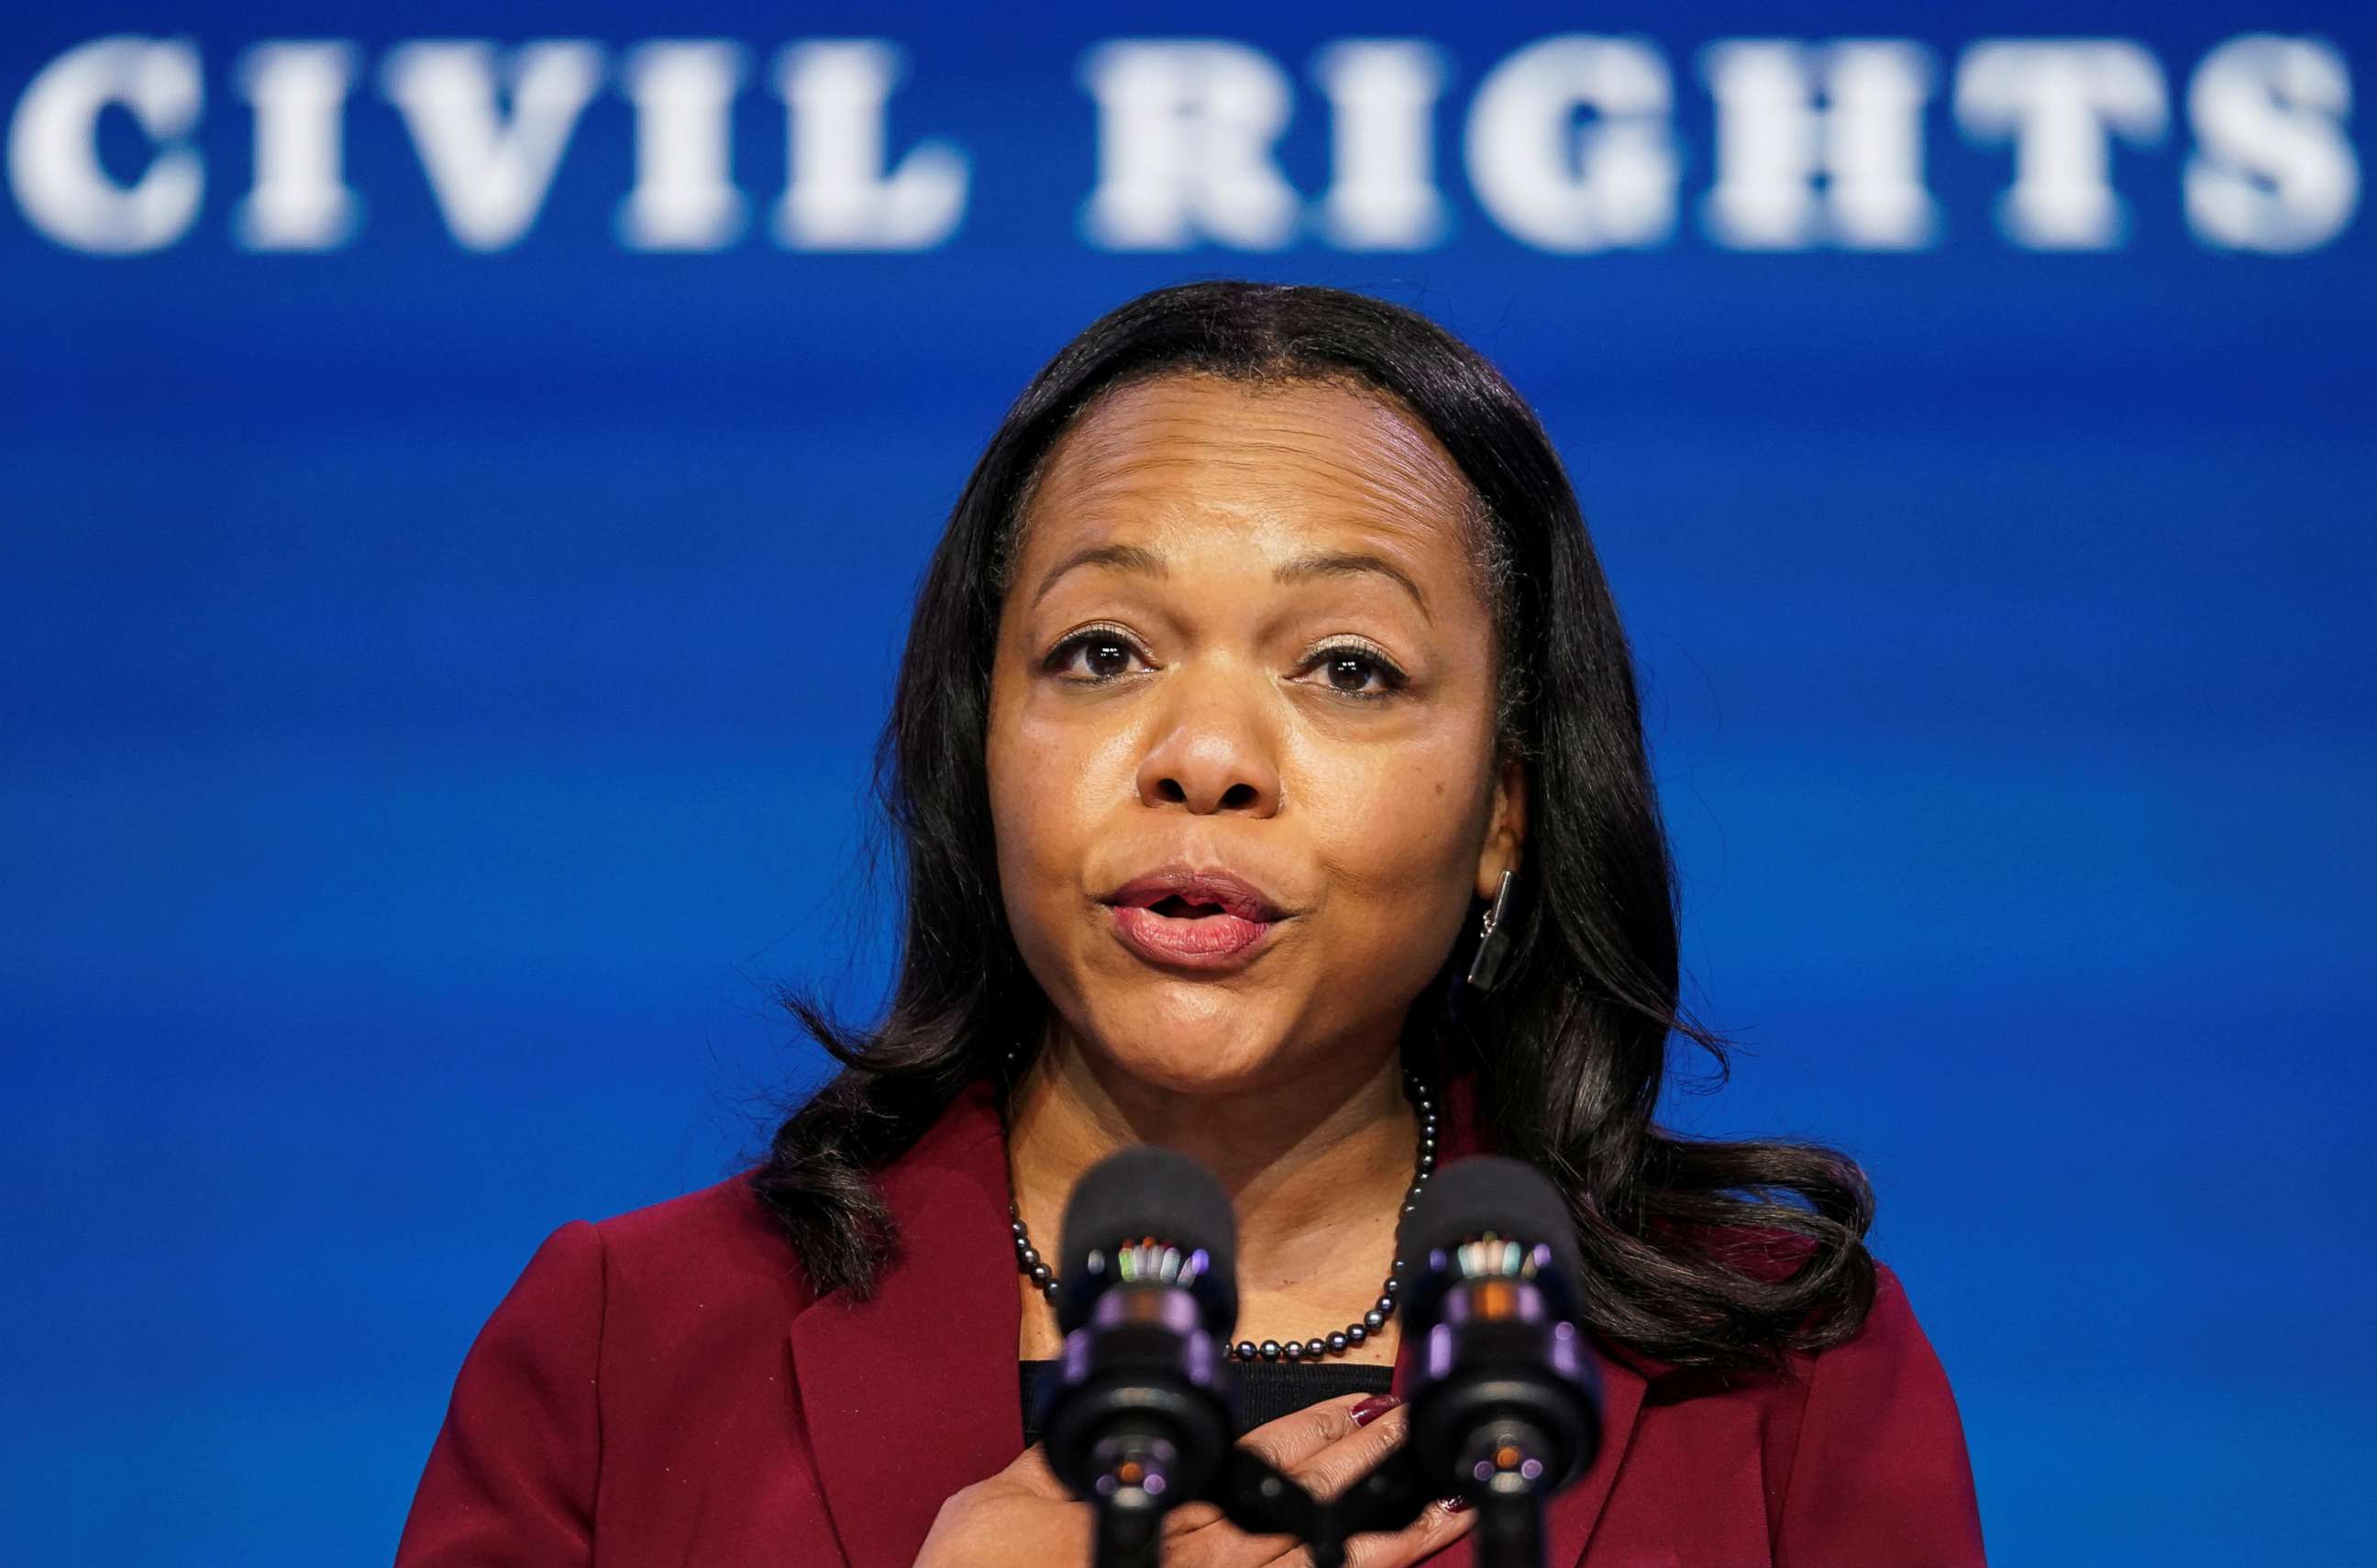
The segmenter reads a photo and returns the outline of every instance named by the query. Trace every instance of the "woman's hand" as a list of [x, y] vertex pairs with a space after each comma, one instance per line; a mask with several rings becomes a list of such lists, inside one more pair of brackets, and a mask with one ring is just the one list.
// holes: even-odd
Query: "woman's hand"
[[[1092, 1512], [1087, 1504], [1072, 1501], [1047, 1467], [1043, 1448], [1035, 1443], [998, 1474], [962, 1490], [944, 1502], [915, 1568], [1073, 1568], [1089, 1562]], [[1405, 1413], [1377, 1395], [1328, 1400], [1256, 1428], [1239, 1440], [1318, 1497], [1332, 1498], [1367, 1472], [1404, 1438]], [[1286, 1536], [1248, 1537], [1224, 1519], [1218, 1506], [1200, 1502], [1175, 1507], [1163, 1519], [1163, 1557], [1168, 1568], [1293, 1568], [1311, 1562], [1308, 1550]], [[1346, 1568], [1399, 1568], [1420, 1562], [1468, 1530], [1475, 1516], [1436, 1502], [1401, 1532], [1356, 1535], [1347, 1544]]]

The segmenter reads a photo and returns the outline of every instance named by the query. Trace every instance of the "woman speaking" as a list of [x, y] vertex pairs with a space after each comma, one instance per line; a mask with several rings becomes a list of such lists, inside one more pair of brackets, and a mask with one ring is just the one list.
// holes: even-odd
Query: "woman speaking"
[[[1550, 1560], [1562, 1564], [1950, 1568], [1983, 1561], [1970, 1469], [1950, 1388], [1896, 1282], [1865, 1250], [1871, 1193], [1845, 1157], [1799, 1144], [1683, 1140], [1654, 1125], [1669, 1034], [1723, 1047], [1680, 1011], [1675, 885], [1621, 624], [1559, 459], [1526, 403], [1479, 354], [1410, 310], [1335, 289], [1209, 281], [1150, 293], [1093, 323], [1036, 377], [994, 434], [948, 521], [916, 604], [880, 758], [880, 787], [906, 869], [905, 930], [893, 1000], [874, 1028], [848, 1029], [807, 999], [791, 1004], [842, 1070], [783, 1124], [755, 1167], [704, 1191], [547, 1238], [465, 1359], [397, 1554], [401, 1568], [542, 1564], [1055, 1568], [1088, 1562], [1088, 1510], [1055, 1483], [1028, 1422], [1033, 1387], [1057, 1352], [1056, 1232], [1073, 1182], [1110, 1152], [1149, 1143], [1191, 1155], [1219, 1178], [1237, 1215], [1241, 1440], [1322, 1496], [1400, 1442], [1397, 1218], [1441, 1166], [1488, 1149], [1533, 1164], [1565, 1196], [1581, 1257], [1583, 1324], [1603, 1381], [1606, 1440], [1589, 1469], [1548, 1508]], [[1303, 1561], [1292, 1539], [1248, 1536], [1200, 1502], [1165, 1515], [1167, 1562], [1232, 1568]], [[1470, 1561], [1472, 1514], [1449, 1499], [1399, 1532], [1355, 1538], [1358, 1568]]]

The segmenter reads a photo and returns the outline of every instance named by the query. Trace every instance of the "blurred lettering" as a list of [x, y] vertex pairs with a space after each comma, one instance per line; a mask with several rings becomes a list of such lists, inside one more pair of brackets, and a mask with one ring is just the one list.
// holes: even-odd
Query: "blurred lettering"
[[1290, 115], [1294, 90], [1288, 77], [1270, 56], [1249, 46], [1222, 42], [1120, 41], [1099, 45], [1082, 61], [1081, 80], [1098, 106], [1096, 149], [1097, 182], [1082, 213], [1083, 231], [1093, 244], [1117, 250], [1177, 250], [1203, 240], [1255, 251], [1284, 247], [1296, 233], [1302, 202], [1274, 162], [1272, 149]]
[[779, 56], [774, 81], [787, 106], [791, 179], [776, 215], [777, 236], [787, 245], [809, 249], [902, 251], [928, 249], [944, 242], [955, 230], [964, 211], [970, 175], [966, 156], [943, 139], [920, 142], [886, 174], [886, 106], [903, 68], [901, 51], [882, 40], [814, 42], [792, 46]]
[[[595, 44], [580, 41], [541, 41], [504, 54], [486, 42], [408, 42], [392, 50], [382, 67], [382, 91], [401, 112], [449, 231], [458, 242], [473, 250], [496, 252], [518, 243], [533, 222], [582, 111], [602, 82], [604, 55]], [[508, 89], [509, 114], [496, 106], [498, 76]]]
[[2125, 209], [2111, 183], [2109, 139], [2114, 132], [2137, 144], [2155, 145], [2165, 134], [2168, 114], [2163, 73], [2152, 54], [2127, 40], [1992, 40], [1972, 45], [1962, 57], [1955, 90], [1955, 114], [1965, 130], [1980, 139], [2013, 139], [2014, 182], [1996, 206], [2001, 229], [2020, 245], [2044, 249], [2107, 249], [2121, 245], [2126, 232]]
[[[1933, 186], [2010, 153], [2011, 177], [1989, 206], [2001, 242], [2026, 250], [2111, 252], [2126, 244], [2139, 199], [2199, 245], [2266, 257], [2299, 255], [2331, 244], [2356, 221], [2362, 174], [2351, 128], [2351, 64], [2333, 42], [2257, 31], [2217, 42], [2192, 65], [2168, 64], [2138, 39], [1989, 37], [1946, 52], [1913, 39], [1717, 38], [1696, 54], [1702, 92], [1679, 102], [1669, 53], [1641, 36], [1564, 33], [1523, 41], [1480, 66], [1465, 105], [1447, 104], [1464, 66], [1443, 44], [1424, 38], [1358, 37], [1323, 42], [1300, 84], [1284, 63], [1251, 43], [1224, 38], [1111, 38], [1074, 64], [1086, 117], [1054, 69], [1045, 81], [1000, 79], [1000, 127], [1031, 125], [1031, 138], [991, 144], [1042, 165], [1020, 173], [1061, 200], [1077, 192], [1079, 238], [1115, 252], [1417, 252], [1446, 244], [1459, 221], [1446, 130], [1458, 123], [1460, 174], [1488, 222], [1518, 245], [1561, 256], [1656, 248], [1674, 243], [1687, 174], [1704, 244], [1747, 252], [1925, 252], [1953, 225]], [[617, 245], [638, 254], [723, 252], [745, 239], [758, 197], [736, 183], [765, 100], [746, 97], [756, 54], [750, 42], [667, 36], [613, 46], [590, 40], [404, 39], [376, 62], [377, 89], [397, 113], [349, 114], [368, 60], [353, 40], [267, 39], [242, 49], [224, 71], [248, 119], [207, 126], [208, 57], [191, 38], [115, 33], [60, 52], [30, 76], [6, 118], [6, 177], [18, 209], [43, 239], [84, 255], [138, 255], [174, 246], [197, 232], [209, 183], [252, 135], [252, 176], [227, 213], [230, 243], [254, 253], [329, 253], [354, 243], [375, 178], [388, 178], [391, 145], [418, 162], [439, 220], [457, 245], [503, 252], [525, 240], [544, 211], [581, 125], [595, 114], [595, 139], [572, 161], [562, 212], [607, 202]], [[910, 86], [908, 49], [890, 38], [794, 39], [778, 48], [757, 91], [780, 102], [784, 184], [768, 201], [767, 228], [787, 250], [867, 255], [928, 251], [950, 243], [967, 220], [973, 156], [955, 137], [920, 136], [894, 121], [913, 93], [935, 119], [930, 83]], [[2173, 156], [2117, 155], [2116, 145], [2158, 149], [2169, 135], [2175, 78], [2186, 76], [2184, 145]], [[984, 84], [961, 83], [954, 102], [980, 112]], [[1948, 102], [1934, 114], [1944, 54], [1953, 60]], [[379, 236], [409, 234], [406, 203]]]
[[[185, 140], [197, 128], [203, 104], [203, 80], [198, 50], [187, 41], [115, 35], [82, 44], [59, 56], [36, 75], [18, 100], [8, 130], [8, 174], [17, 203], [33, 227], [59, 245], [95, 254], [125, 255], [158, 250], [182, 238], [200, 211], [205, 182], [201, 157]], [[102, 111], [112, 106], [126, 111], [156, 149], [137, 178], [121, 185], [108, 174], [98, 153], [98, 123]]]
[[1469, 176], [1483, 207], [1513, 237], [1543, 250], [1566, 253], [1659, 245], [1673, 230], [1678, 173], [1671, 126], [1672, 82], [1666, 58], [1647, 42], [1572, 34], [1545, 40], [1511, 54], [1481, 81], [1468, 117], [1466, 154]]
[[2189, 221], [2200, 240], [2221, 248], [2274, 253], [2300, 252], [2325, 244], [2343, 230], [2356, 208], [2360, 176], [2355, 152], [2341, 126], [2350, 108], [2350, 76], [2335, 50], [2316, 40], [2253, 35], [2228, 41], [2206, 56], [2189, 85], [2188, 112], [2198, 149], [2184, 171], [2184, 202]]
[[354, 72], [354, 49], [340, 42], [272, 42], [256, 45], [242, 57], [238, 76], [243, 93], [254, 108], [255, 169], [251, 189], [234, 212], [233, 226], [240, 244], [253, 250], [328, 250], [347, 243], [357, 222], [357, 199], [343, 181], [343, 115]]
[[624, 59], [620, 79], [635, 111], [635, 183], [618, 215], [618, 232], [623, 242], [633, 249], [699, 251], [720, 249], [738, 237], [746, 223], [746, 200], [732, 180], [732, 108], [744, 71], [745, 53], [733, 42], [714, 41], [656, 41], [637, 46]]
[[1441, 53], [1426, 42], [1407, 41], [1345, 41], [1328, 46], [1316, 59], [1313, 71], [1332, 103], [1332, 184], [1320, 201], [1322, 232], [1332, 243], [1350, 251], [1422, 249], [1439, 240], [1446, 227], [1445, 205], [1434, 181], [1434, 108], [1445, 74]]
[[1922, 111], [1933, 78], [1929, 52], [1905, 41], [1845, 41], [1819, 49], [1783, 40], [1739, 40], [1716, 42], [1702, 58], [1717, 113], [1717, 182], [1702, 207], [1706, 228], [1722, 245], [1743, 249], [1801, 249], [1826, 243], [1859, 249], [1911, 249], [1929, 245], [1938, 228], [1936, 206], [1923, 185]]

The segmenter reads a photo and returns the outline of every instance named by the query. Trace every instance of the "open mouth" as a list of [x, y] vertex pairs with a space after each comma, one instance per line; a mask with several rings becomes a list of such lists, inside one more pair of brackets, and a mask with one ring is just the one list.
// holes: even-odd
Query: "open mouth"
[[1152, 870], [1104, 894], [1116, 936], [1141, 958], [1163, 966], [1210, 970], [1238, 966], [1261, 949], [1273, 930], [1290, 920], [1292, 913], [1250, 880], [1221, 868], [1188, 868], [1177, 865]]
[[1123, 942], [1143, 958], [1165, 966], [1212, 969], [1234, 964], [1256, 950], [1279, 922], [1277, 918], [1249, 919], [1218, 904], [1174, 892], [1142, 904], [1118, 904], [1110, 906], [1115, 930]]
[[1151, 911], [1167, 917], [1193, 919], [1223, 915], [1226, 913], [1219, 904], [1192, 902], [1177, 894], [1167, 896], [1146, 906]]

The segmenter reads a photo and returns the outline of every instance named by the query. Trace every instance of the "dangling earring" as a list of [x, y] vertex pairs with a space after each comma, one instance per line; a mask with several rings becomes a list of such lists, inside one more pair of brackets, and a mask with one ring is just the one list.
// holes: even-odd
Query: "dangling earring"
[[1480, 939], [1465, 978], [1468, 985], [1484, 992], [1493, 989], [1510, 953], [1511, 937], [1505, 920], [1516, 873], [1507, 870], [1503, 872], [1495, 897], [1482, 917]]

